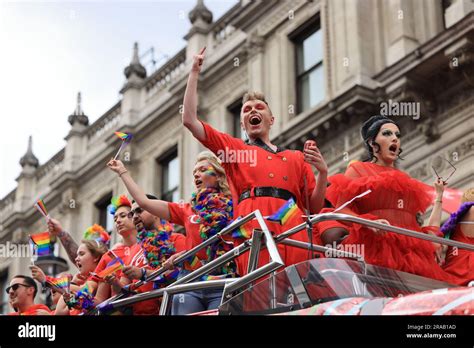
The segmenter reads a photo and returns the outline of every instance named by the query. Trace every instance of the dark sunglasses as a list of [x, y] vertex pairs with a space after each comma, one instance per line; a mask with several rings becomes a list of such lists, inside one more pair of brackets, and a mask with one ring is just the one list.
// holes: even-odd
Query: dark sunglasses
[[130, 211], [127, 215], [127, 216], [129, 219], [133, 218], [134, 214], [139, 215], [144, 211], [142, 208], [138, 207], [135, 209]]
[[454, 170], [450, 173], [446, 179], [443, 179], [437, 172], [433, 166], [432, 167], [433, 170], [438, 179], [442, 181], [445, 185], [446, 184], [448, 179], [455, 173], [457, 168], [449, 161], [443, 158], [443, 160], [444, 160], [449, 163], [449, 164]]
[[14, 289], [12, 290], [15, 291], [21, 286], [28, 287], [26, 288], [31, 287], [33, 286], [31, 286], [19, 283], [12, 285], [8, 287], [5, 289], [7, 294], [9, 294], [10, 289]]

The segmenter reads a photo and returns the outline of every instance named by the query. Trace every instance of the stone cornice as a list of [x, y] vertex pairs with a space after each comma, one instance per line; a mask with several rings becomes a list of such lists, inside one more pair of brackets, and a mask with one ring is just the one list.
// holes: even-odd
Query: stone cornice
[[443, 51], [455, 42], [468, 35], [468, 33], [474, 31], [474, 12], [473, 12], [451, 27], [445, 30], [420, 46], [415, 50], [387, 68], [378, 74], [374, 76], [375, 80], [380, 82], [385, 85], [401, 77], [405, 76], [415, 67], [429, 60], [438, 54], [443, 54]]

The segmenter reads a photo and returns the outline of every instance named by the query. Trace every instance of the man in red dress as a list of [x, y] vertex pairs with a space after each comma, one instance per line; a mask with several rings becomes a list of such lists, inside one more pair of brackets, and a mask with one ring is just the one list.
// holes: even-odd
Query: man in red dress
[[[262, 93], [249, 93], [244, 96], [241, 114], [241, 126], [248, 136], [247, 142], [216, 130], [208, 124], [199, 120], [197, 116], [197, 81], [204, 57], [203, 52], [195, 56], [188, 80], [184, 101], [183, 123], [201, 143], [217, 155], [222, 161], [232, 192], [234, 204], [234, 217], [244, 216], [257, 209], [265, 216], [273, 215], [288, 199], [293, 198], [300, 210], [282, 226], [277, 222], [266, 221], [270, 231], [276, 235], [304, 222], [302, 211], [306, 208], [313, 214], [319, 212], [323, 206], [327, 180], [327, 167], [321, 154], [316, 146], [312, 146], [303, 152], [286, 150], [271, 143], [269, 139], [270, 129], [275, 119]], [[283, 245], [278, 245], [278, 250], [286, 266], [306, 260], [309, 256], [308, 251]], [[246, 274], [248, 252], [237, 259], [240, 276]], [[259, 266], [268, 263], [268, 252], [265, 248], [260, 255]], [[291, 238], [308, 242], [307, 232], [303, 230]], [[254, 221], [245, 225], [250, 231], [259, 225]], [[317, 183], [311, 165], [319, 172]], [[243, 239], [236, 239], [234, 244], [239, 245]], [[309, 207], [305, 207], [307, 198], [309, 202]]]
[[9, 313], [9, 315], [51, 315], [51, 312], [47, 306], [43, 304], [35, 304], [34, 301], [37, 291], [37, 286], [34, 280], [30, 277], [21, 275], [17, 275], [10, 281], [10, 286], [5, 289], [9, 296], [9, 303], [15, 312]]

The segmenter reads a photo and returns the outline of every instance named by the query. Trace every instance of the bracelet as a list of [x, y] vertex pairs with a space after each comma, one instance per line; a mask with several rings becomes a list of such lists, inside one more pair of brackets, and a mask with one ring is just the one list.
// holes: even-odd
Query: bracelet
[[442, 200], [435, 200], [435, 202], [440, 203], [442, 203]]
[[61, 231], [58, 235], [59, 238], [63, 238], [66, 234], [67, 233], [63, 230], [61, 230]]
[[121, 175], [129, 171], [126, 169], [123, 171], [118, 173], [119, 177], [121, 177]]

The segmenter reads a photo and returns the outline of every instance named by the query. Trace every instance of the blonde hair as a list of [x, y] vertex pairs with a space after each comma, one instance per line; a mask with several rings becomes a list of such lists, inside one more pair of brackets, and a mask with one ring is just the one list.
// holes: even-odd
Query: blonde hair
[[209, 151], [204, 151], [199, 153], [196, 160], [196, 163], [205, 160], [209, 162], [209, 164], [213, 167], [217, 174], [217, 178], [218, 186], [219, 190], [226, 196], [231, 196], [231, 192], [226, 178], [226, 174], [224, 168], [223, 168], [219, 159], [216, 155]]
[[474, 202], [474, 187], [472, 188], [470, 188], [465, 191], [461, 199], [461, 203], [470, 202]]
[[91, 254], [94, 258], [98, 258], [100, 259], [102, 255], [106, 253], [108, 250], [107, 246], [103, 243], [97, 240], [92, 240], [88, 239], [86, 240], [82, 240], [81, 243], [85, 245], [90, 252]]
[[268, 103], [265, 98], [265, 96], [262, 92], [254, 91], [249, 91], [244, 94], [242, 100], [242, 104], [245, 104], [247, 101], [252, 100], [260, 100], [264, 102], [264, 103], [268, 105]]

